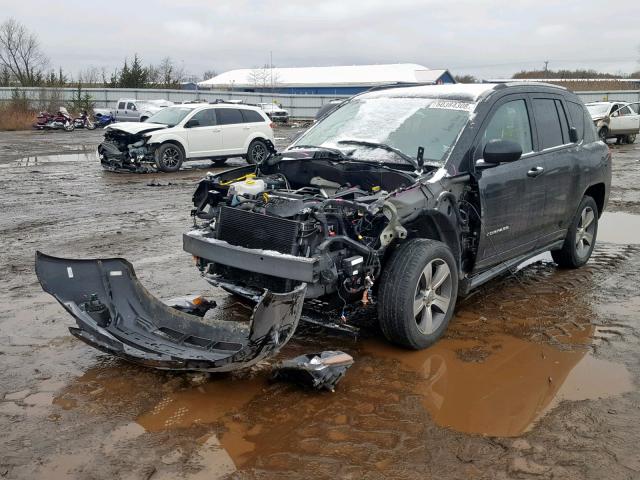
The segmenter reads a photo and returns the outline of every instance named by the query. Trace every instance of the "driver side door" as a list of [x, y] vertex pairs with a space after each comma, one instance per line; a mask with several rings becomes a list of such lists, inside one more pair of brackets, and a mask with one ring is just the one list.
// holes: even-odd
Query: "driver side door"
[[190, 158], [207, 157], [212, 157], [220, 154], [223, 147], [223, 141], [222, 130], [217, 124], [215, 112], [214, 108], [208, 108], [197, 112], [187, 122], [197, 121], [198, 124], [187, 129], [187, 133], [188, 147], [189, 151], [187, 156]]
[[[475, 267], [476, 271], [482, 270], [533, 250], [541, 233], [544, 216], [545, 198], [545, 160], [535, 152], [537, 139], [534, 133], [533, 111], [529, 99], [524, 95], [509, 95], [497, 101], [481, 127], [474, 149], [474, 167], [478, 180], [481, 209], [481, 228]], [[521, 145], [523, 154], [520, 159], [513, 162], [494, 165], [485, 164], [482, 158], [484, 147], [487, 142], [496, 139], [514, 141]]]

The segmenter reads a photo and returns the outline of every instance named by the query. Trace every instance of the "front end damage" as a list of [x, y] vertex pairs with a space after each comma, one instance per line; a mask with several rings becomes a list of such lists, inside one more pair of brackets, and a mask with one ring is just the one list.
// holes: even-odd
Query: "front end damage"
[[127, 128], [128, 124], [110, 126], [106, 129], [103, 142], [97, 147], [97, 156], [102, 166], [105, 170], [117, 172], [150, 173], [156, 171], [155, 152], [156, 145], [149, 143], [149, 133], [167, 127], [163, 125], [150, 125], [140, 129], [140, 124], [134, 124], [134, 128]]
[[75, 260], [52, 257], [38, 252], [36, 256], [36, 272], [43, 289], [52, 295], [76, 319], [77, 327], [70, 328], [71, 334], [97, 349], [132, 362], [161, 369], [200, 371], [229, 371], [247, 367], [273, 355], [290, 339], [296, 329], [301, 313], [306, 286], [303, 282], [288, 293], [260, 292], [248, 326], [222, 321], [205, 323], [198, 317], [171, 307], [152, 296], [137, 279], [132, 265], [123, 259]]

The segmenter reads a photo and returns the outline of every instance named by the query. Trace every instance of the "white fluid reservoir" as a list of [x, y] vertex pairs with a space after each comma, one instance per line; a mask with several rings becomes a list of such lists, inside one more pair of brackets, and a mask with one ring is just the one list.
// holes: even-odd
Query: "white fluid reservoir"
[[244, 195], [242, 196], [251, 195], [253, 196], [261, 194], [266, 188], [266, 183], [261, 179], [250, 178], [243, 181], [236, 182], [231, 184], [230, 190], [237, 195]]

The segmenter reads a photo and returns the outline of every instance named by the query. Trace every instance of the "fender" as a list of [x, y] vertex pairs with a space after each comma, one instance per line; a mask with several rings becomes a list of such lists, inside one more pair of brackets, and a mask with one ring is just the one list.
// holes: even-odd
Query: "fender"
[[176, 143], [181, 146], [181, 147], [185, 153], [185, 157], [189, 158], [190, 151], [188, 147], [188, 143], [186, 139], [176, 133], [169, 131], [159, 131], [150, 135], [146, 145], [158, 147], [160, 145], [169, 141]]

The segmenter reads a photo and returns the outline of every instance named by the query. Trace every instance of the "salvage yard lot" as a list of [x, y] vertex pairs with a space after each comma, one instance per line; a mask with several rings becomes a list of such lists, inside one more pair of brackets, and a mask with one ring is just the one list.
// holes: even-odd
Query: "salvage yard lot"
[[[487, 284], [461, 302], [443, 340], [426, 351], [408, 352], [386, 345], [374, 328], [358, 340], [306, 328], [286, 347], [282, 356], [325, 349], [341, 349], [353, 355], [356, 362], [334, 394], [318, 394], [267, 382], [268, 370], [262, 364], [248, 372], [211, 377], [157, 372], [117, 361], [75, 340], [66, 330], [74, 321], [38, 285], [33, 269], [35, 250], [66, 257], [123, 257], [132, 261], [143, 284], [162, 299], [193, 292], [212, 295], [231, 317], [244, 311], [224, 294], [209, 289], [181, 248], [181, 235], [190, 225], [191, 196], [197, 180], [213, 168], [205, 162], [192, 162], [176, 174], [124, 175], [103, 172], [94, 156], [102, 131], [71, 133], [28, 132], [0, 133], [0, 188], [2, 201], [0, 260], [4, 288], [0, 292], [0, 420], [0, 478], [120, 478], [143, 479], [180, 478], [297, 478], [301, 471], [314, 478], [636, 478], [640, 477], [638, 364], [640, 263], [640, 144], [613, 147], [613, 180], [608, 212], [601, 225], [600, 240], [590, 264], [578, 271], [560, 271], [545, 257], [514, 274]], [[279, 126], [275, 132], [279, 149], [287, 145], [299, 129]]]

